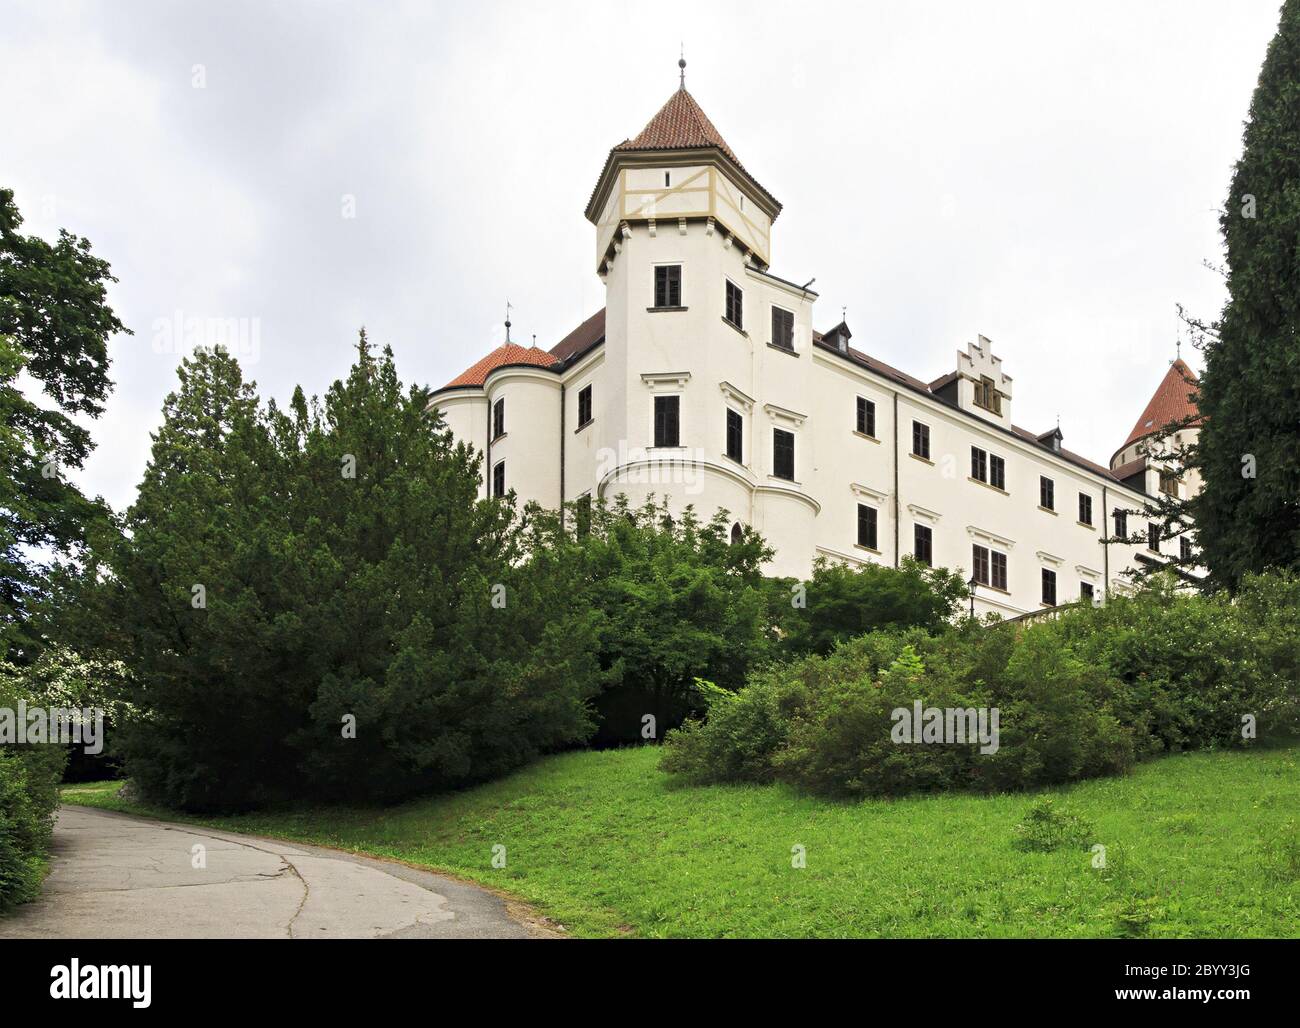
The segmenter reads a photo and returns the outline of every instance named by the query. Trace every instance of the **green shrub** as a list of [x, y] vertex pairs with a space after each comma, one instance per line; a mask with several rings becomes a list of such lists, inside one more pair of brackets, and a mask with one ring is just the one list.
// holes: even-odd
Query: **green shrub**
[[[68, 753], [61, 745], [0, 745], [0, 913], [39, 894], [58, 796], [58, 787]], [[0, 672], [0, 708], [16, 709], [19, 699], [36, 702], [35, 696], [19, 690], [14, 675]]]
[[742, 692], [734, 693], [704, 681], [697, 683], [708, 720], [691, 719], [665, 739], [660, 768], [693, 784], [736, 782], [770, 782], [775, 778], [774, 756], [784, 745], [794, 714], [804, 701], [804, 685], [797, 679], [789, 679], [778, 673], [759, 674]]
[[1083, 849], [1088, 847], [1094, 839], [1095, 829], [1087, 819], [1056, 806], [1052, 797], [1044, 797], [1031, 805], [1022, 819], [1014, 826], [1015, 848], [1025, 851], [1050, 852], [1065, 848]]
[[[1033, 625], [981, 626], [969, 621], [933, 634], [921, 630], [872, 632], [840, 645], [827, 655], [811, 655], [759, 674], [736, 697], [712, 706], [706, 720], [668, 738], [663, 768], [692, 781], [783, 781], [822, 795], [853, 797], [945, 789], [1008, 791], [1127, 772], [1136, 761], [1167, 751], [1250, 744], [1242, 718], [1253, 717], [1260, 734], [1291, 735], [1300, 725], [1300, 577], [1275, 574], [1246, 579], [1238, 596], [1191, 594], [1163, 581], [1099, 610], [1082, 604], [1055, 621]], [[895, 713], [919, 702], [927, 708], [998, 712], [997, 748], [948, 739], [940, 744], [905, 745], [891, 737]]]

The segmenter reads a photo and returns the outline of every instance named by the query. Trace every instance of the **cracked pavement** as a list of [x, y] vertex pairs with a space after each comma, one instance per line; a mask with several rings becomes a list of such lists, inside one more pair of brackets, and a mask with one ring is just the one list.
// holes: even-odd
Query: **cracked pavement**
[[[528, 938], [555, 934], [489, 891], [405, 865], [303, 845], [65, 805], [56, 821], [51, 868], [41, 898], [0, 920], [0, 938]], [[195, 867], [196, 846], [202, 846], [203, 866]]]

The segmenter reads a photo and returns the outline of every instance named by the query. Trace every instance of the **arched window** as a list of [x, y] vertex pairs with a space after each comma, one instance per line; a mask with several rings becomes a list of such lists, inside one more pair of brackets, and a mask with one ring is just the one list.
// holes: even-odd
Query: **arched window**
[[739, 522], [735, 522], [732, 527], [730, 536], [732, 545], [736, 545], [741, 542], [743, 535], [743, 531]]

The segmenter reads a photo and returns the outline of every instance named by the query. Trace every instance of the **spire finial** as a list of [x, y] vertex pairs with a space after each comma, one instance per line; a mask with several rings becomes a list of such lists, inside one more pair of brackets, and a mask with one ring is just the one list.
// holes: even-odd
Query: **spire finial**
[[507, 298], [506, 305], [506, 317], [504, 322], [506, 333], [506, 343], [510, 343], [510, 332], [511, 326], [510, 313], [512, 306], [509, 300]]
[[679, 68], [680, 82], [679, 89], [685, 90], [685, 74], [686, 62], [684, 58], [684, 42], [681, 46], [678, 64]]

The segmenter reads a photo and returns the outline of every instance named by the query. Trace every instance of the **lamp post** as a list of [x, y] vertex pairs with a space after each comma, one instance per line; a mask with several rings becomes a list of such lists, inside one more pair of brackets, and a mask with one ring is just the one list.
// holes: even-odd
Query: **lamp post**
[[968, 580], [970, 603], [970, 618], [974, 619], [974, 604], [976, 589], [978, 582], [973, 573], [969, 581]]

